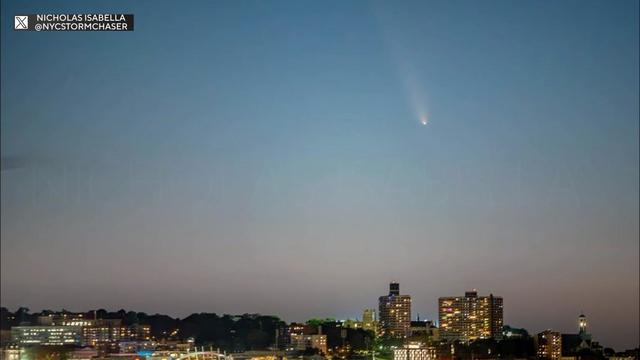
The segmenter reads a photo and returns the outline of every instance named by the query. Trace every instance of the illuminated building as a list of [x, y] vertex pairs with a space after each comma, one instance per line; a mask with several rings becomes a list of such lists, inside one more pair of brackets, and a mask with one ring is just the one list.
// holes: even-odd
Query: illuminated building
[[117, 348], [116, 343], [122, 341], [143, 341], [150, 340], [150, 326], [136, 324], [123, 327], [121, 319], [106, 319], [86, 318], [81, 314], [62, 313], [64, 314], [52, 314], [38, 317], [38, 326], [12, 327], [12, 338], [17, 342], [24, 345], [78, 345], [95, 347], [103, 351], [110, 351]]
[[410, 333], [411, 305], [411, 297], [408, 295], [400, 295], [399, 283], [391, 283], [390, 288], [389, 295], [379, 297], [379, 309], [380, 335], [397, 338], [406, 338]]
[[57, 313], [39, 316], [37, 320], [38, 325], [49, 326], [91, 326], [95, 325], [98, 320], [94, 318], [86, 318], [83, 314], [63, 312], [64, 313]]
[[[326, 353], [326, 335], [320, 335], [318, 332], [321, 327], [317, 327], [306, 324], [296, 323], [290, 323], [284, 330], [282, 335], [278, 334], [277, 336], [282, 338], [282, 342], [286, 350], [304, 350], [307, 348], [318, 348], [319, 345], [323, 350], [322, 351]], [[316, 336], [320, 336], [324, 337], [324, 340], [314, 337]]]
[[82, 341], [82, 328], [79, 326], [17, 326], [11, 328], [12, 336], [13, 341], [23, 346], [42, 345], [81, 345]]
[[20, 360], [23, 356], [24, 350], [19, 347], [20, 346], [14, 345], [10, 345], [1, 349], [0, 350], [0, 359], [7, 360]]
[[120, 353], [136, 353], [142, 351], [151, 351], [156, 349], [157, 343], [150, 341], [122, 341], [118, 343], [118, 349]]
[[150, 326], [137, 324], [122, 327], [120, 319], [108, 319], [106, 320], [95, 320], [91, 326], [82, 326], [82, 337], [83, 345], [96, 346], [100, 346], [109, 343], [114, 343], [122, 341], [146, 341], [150, 340]]
[[393, 352], [393, 360], [435, 360], [437, 357], [437, 351], [435, 347], [427, 347], [415, 344], [410, 344], [403, 347], [394, 349]]
[[303, 351], [307, 349], [317, 349], [324, 354], [328, 353], [327, 352], [327, 342], [326, 335], [316, 334], [317, 335], [293, 334], [290, 335], [290, 339], [291, 349], [294, 350]]
[[537, 356], [542, 359], [557, 360], [561, 359], [562, 355], [561, 353], [562, 347], [561, 333], [547, 330], [538, 334], [535, 339], [537, 351]]
[[93, 346], [94, 347], [106, 343], [114, 342], [128, 338], [128, 332], [126, 327], [121, 326], [121, 319], [109, 319], [105, 320], [101, 319], [97, 320], [85, 320], [84, 322], [80, 322], [74, 319], [72, 319], [64, 323], [73, 324], [83, 323], [82, 328], [82, 339], [83, 345]]
[[150, 325], [134, 324], [127, 327], [127, 338], [129, 339], [141, 341], [147, 341], [151, 339], [151, 329]]
[[279, 333], [278, 335], [281, 339], [281, 343], [285, 345], [286, 348], [290, 348], [291, 342], [291, 335], [310, 335], [315, 334], [317, 329], [315, 329], [309, 325], [305, 324], [297, 323], [292, 323], [283, 329], [281, 336]]
[[565, 355], [573, 355], [578, 353], [581, 351], [589, 349], [594, 351], [600, 348], [598, 342], [593, 341], [591, 334], [587, 330], [587, 318], [583, 313], [578, 318], [578, 334], [562, 334], [562, 346], [563, 348], [562, 353]]
[[365, 330], [371, 331], [375, 333], [377, 332], [378, 327], [378, 323], [376, 319], [376, 313], [375, 309], [365, 309], [363, 312], [362, 324], [362, 328]]
[[578, 317], [579, 333], [579, 334], [583, 335], [587, 335], [587, 319], [585, 315], [583, 314], [582, 314]]
[[304, 334], [309, 335], [313, 334], [318, 330], [311, 326], [311, 325], [299, 323], [291, 323], [287, 328], [287, 332], [289, 335], [294, 334]]
[[458, 340], [465, 342], [483, 338], [493, 338], [502, 339], [503, 315], [503, 299], [492, 295], [486, 296], [478, 296], [476, 290], [465, 292], [465, 297], [443, 297], [439, 298], [439, 314], [440, 334], [441, 338], [451, 341]]

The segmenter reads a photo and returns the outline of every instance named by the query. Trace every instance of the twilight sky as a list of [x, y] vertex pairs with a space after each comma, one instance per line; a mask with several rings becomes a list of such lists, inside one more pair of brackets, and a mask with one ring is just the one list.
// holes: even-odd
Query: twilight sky
[[[638, 346], [639, 310], [638, 1], [272, 1], [106, 2], [62, 1], [55, 7], [44, 1], [2, 1], [1, 190], [1, 300], [2, 306], [82, 310], [99, 307], [185, 315], [194, 312], [277, 314], [289, 321], [319, 316], [355, 317], [386, 293], [389, 280], [400, 281], [402, 292], [413, 295], [414, 317], [436, 318], [438, 296], [456, 295], [473, 288], [505, 297], [505, 323], [535, 331], [548, 328], [574, 332], [578, 313], [587, 313], [595, 339], [618, 348]], [[12, 31], [13, 16], [22, 13], [135, 13], [134, 33], [19, 33]]]

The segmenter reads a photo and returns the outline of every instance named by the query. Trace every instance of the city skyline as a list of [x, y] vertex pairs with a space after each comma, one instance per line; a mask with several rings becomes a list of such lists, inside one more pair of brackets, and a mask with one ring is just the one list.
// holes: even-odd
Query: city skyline
[[[474, 291], [466, 293], [463, 299], [450, 298], [461, 303], [445, 305], [456, 307], [462, 317], [449, 319], [439, 327], [428, 321], [411, 321], [409, 333], [403, 325], [389, 321], [395, 311], [381, 316], [380, 327], [367, 329], [365, 322], [349, 320], [339, 321], [332, 319], [310, 319], [304, 323], [287, 323], [276, 317], [257, 314], [227, 315], [221, 316], [210, 313], [195, 313], [184, 319], [173, 319], [163, 314], [152, 315], [123, 310], [112, 312], [101, 310], [84, 313], [56, 312], [29, 313], [23, 309], [15, 313], [2, 310], [3, 354], [10, 360], [21, 360], [39, 353], [54, 356], [82, 357], [87, 360], [100, 358], [161, 360], [165, 357], [184, 360], [196, 353], [201, 357], [230, 352], [232, 358], [251, 358], [255, 360], [319, 355], [338, 359], [365, 358], [423, 360], [450, 359], [469, 360], [503, 358], [533, 358], [551, 360], [577, 360], [587, 358], [619, 360], [637, 360], [639, 348], [617, 350], [599, 342], [589, 331], [588, 317], [582, 313], [578, 318], [579, 332], [564, 333], [548, 330], [533, 335], [522, 329], [506, 327], [499, 333], [490, 334], [493, 320], [486, 318], [486, 299]], [[391, 284], [389, 298], [383, 302], [397, 310], [404, 307], [396, 284]], [[455, 332], [460, 340], [451, 342]], [[370, 308], [363, 312], [371, 319]], [[401, 300], [396, 307], [392, 304], [397, 298]], [[7, 339], [8, 330], [11, 334], [11, 343]], [[400, 315], [399, 322], [406, 321]]]
[[[366, 308], [376, 308], [390, 281], [398, 281], [412, 298], [413, 317], [438, 318], [438, 297], [459, 295], [471, 289], [504, 297], [504, 324], [540, 331], [550, 327], [561, 332], [573, 331], [578, 313], [588, 313], [594, 337], [617, 348], [635, 347], [640, 336], [639, 150], [639, 1], [400, 1], [185, 1], [56, 1], [2, 1], [0, 125], [1, 178], [0, 245], [0, 305], [9, 308], [54, 309], [123, 308], [184, 316], [195, 311], [276, 314], [289, 321], [317, 317], [355, 317]], [[15, 15], [52, 13], [135, 14], [134, 32], [42, 32], [13, 30]]]
[[[400, 284], [394, 280], [389, 283], [389, 295], [379, 297], [380, 311], [364, 307], [360, 310], [365, 312], [375, 310], [374, 316], [375, 322], [379, 327], [376, 332], [391, 337], [406, 338], [407, 332], [402, 335], [394, 331], [406, 331], [411, 326], [408, 322], [405, 326], [395, 322], [406, 320], [396, 320], [391, 324], [386, 324], [386, 320], [380, 321], [380, 317], [389, 318], [389, 314], [381, 315], [384, 302], [392, 301], [387, 298], [396, 296], [401, 304], [408, 299], [409, 323], [415, 320], [424, 321], [429, 321], [435, 324], [439, 329], [440, 338], [451, 340], [453, 339], [469, 341], [465, 328], [460, 328], [455, 331], [461, 331], [457, 336], [447, 335], [447, 329], [442, 327], [441, 321], [443, 316], [441, 312], [442, 302], [478, 300], [482, 302], [489, 300], [493, 305], [494, 297], [493, 293], [487, 296], [478, 296], [477, 289], [466, 290], [464, 295], [440, 297], [437, 300], [439, 314], [433, 318], [420, 317], [420, 313], [412, 313], [411, 308], [411, 298], [410, 294], [402, 295], [400, 291]], [[523, 328], [533, 336], [544, 334], [551, 332], [559, 334], [571, 334], [577, 329], [579, 333], [592, 333], [591, 325], [587, 326], [587, 321], [583, 311], [580, 315], [573, 318], [575, 327], [562, 329], [550, 325], [539, 329], [530, 329], [526, 327], [508, 323], [503, 321], [503, 300], [501, 296], [495, 296], [499, 301], [499, 317], [497, 329], [494, 325], [494, 320], [489, 320], [488, 330], [478, 330], [492, 333], [479, 336], [489, 338], [502, 339], [502, 326], [509, 327], [513, 329]], [[281, 317], [277, 314], [268, 314], [252, 312], [243, 312], [237, 314], [257, 314], [267, 316], [276, 316], [287, 323], [296, 324], [304, 324], [313, 319], [323, 318], [323, 316], [313, 316], [303, 319], [292, 320]], [[339, 322], [348, 322], [352, 320], [363, 321], [365, 316], [361, 313], [362, 317], [355, 316], [351, 317], [336, 318], [325, 314], [327, 320], [332, 318]], [[472, 315], [475, 319], [476, 314], [465, 313], [465, 309], [469, 309], [468, 305], [458, 304], [445, 304], [445, 307], [455, 306], [462, 311], [465, 317]], [[98, 310], [115, 311], [116, 309], [99, 308], [81, 310], [81, 312], [94, 312], [95, 317]], [[229, 313], [211, 311], [210, 313], [221, 315], [234, 315]], [[128, 309], [127, 311], [145, 312], [138, 309]], [[77, 312], [73, 309], [63, 309], [72, 313]], [[392, 330], [388, 334], [386, 329], [403, 329], [401, 330]], [[193, 315], [201, 312], [196, 311], [186, 315]], [[49, 309], [44, 310], [61, 311], [62, 309]], [[629, 349], [638, 347], [638, 345], [632, 345]], [[482, 305], [492, 309], [492, 305]], [[594, 338], [598, 339], [597, 332]], [[405, 318], [401, 314], [400, 319]], [[404, 308], [405, 305], [398, 305]], [[450, 327], [452, 324], [447, 322]], [[490, 310], [491, 314], [494, 310]]]

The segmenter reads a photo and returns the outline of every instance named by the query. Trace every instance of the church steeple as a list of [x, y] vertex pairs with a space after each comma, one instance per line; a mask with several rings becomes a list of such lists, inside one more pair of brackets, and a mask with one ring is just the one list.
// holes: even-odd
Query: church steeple
[[578, 318], [579, 328], [579, 334], [586, 334], [587, 332], [587, 320], [586, 316], [582, 313], [581, 314]]

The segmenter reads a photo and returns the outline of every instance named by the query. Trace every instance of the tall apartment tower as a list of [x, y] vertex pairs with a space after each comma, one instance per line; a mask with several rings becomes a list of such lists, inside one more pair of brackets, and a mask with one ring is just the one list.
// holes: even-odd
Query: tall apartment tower
[[395, 338], [403, 338], [410, 335], [411, 315], [411, 297], [408, 295], [401, 295], [398, 283], [392, 282], [389, 287], [389, 295], [379, 297], [379, 313], [380, 335]]
[[457, 340], [466, 342], [481, 338], [494, 338], [499, 339], [502, 337], [503, 317], [503, 298], [491, 295], [487, 296], [478, 296], [477, 291], [466, 291], [464, 297], [443, 297], [439, 298], [439, 313], [440, 333], [442, 338], [450, 341]]
[[561, 333], [549, 330], [547, 330], [541, 333], [540, 333], [534, 338], [537, 350], [537, 354], [538, 358], [542, 359], [551, 360], [560, 360], [562, 356], [561, 354], [562, 346], [562, 342]]

